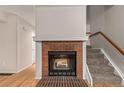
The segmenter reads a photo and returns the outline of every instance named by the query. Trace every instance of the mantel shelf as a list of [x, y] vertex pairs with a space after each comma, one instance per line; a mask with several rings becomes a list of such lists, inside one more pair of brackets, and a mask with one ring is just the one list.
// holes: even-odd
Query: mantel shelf
[[82, 37], [84, 36], [80, 37], [33, 37], [33, 39], [35, 42], [44, 41], [87, 41], [88, 40], [88, 36]]

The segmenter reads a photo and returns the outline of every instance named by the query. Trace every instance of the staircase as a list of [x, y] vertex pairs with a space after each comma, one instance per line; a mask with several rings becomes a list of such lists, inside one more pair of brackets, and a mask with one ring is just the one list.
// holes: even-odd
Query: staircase
[[114, 74], [114, 70], [116, 70], [111, 66], [107, 64], [109, 63], [107, 59], [104, 58], [104, 54], [101, 53], [100, 49], [94, 49], [90, 46], [87, 46], [87, 64], [90, 72], [91, 74], [92, 79], [93, 77], [93, 86], [100, 87], [120, 87], [121, 85], [121, 79], [122, 81], [121, 77], [118, 77], [120, 76]]

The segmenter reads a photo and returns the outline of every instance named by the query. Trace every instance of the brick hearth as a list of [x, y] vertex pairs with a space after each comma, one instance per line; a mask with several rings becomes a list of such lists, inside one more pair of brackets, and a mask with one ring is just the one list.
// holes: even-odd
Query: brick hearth
[[83, 52], [82, 54], [83, 51], [82, 52], [83, 47], [83, 42], [81, 41], [43, 41], [42, 44], [42, 77], [47, 77], [48, 75], [48, 51], [76, 51], [77, 53], [77, 55], [76, 60], [77, 58], [76, 65], [76, 70], [77, 76], [78, 78], [82, 78], [83, 74], [82, 76], [83, 72], [83, 67], [82, 69], [83, 65], [82, 59], [83, 55]]

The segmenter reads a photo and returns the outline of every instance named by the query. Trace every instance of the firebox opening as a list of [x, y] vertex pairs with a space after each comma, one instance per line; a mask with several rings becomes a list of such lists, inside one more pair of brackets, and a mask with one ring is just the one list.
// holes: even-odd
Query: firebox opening
[[48, 68], [49, 72], [49, 76], [76, 76], [76, 51], [48, 51], [49, 61], [48, 65], [49, 63], [49, 70]]

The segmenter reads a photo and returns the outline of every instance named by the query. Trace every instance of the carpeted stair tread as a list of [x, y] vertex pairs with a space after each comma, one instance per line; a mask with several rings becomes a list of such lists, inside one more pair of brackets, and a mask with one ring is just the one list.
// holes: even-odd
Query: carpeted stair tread
[[114, 72], [114, 68], [110, 66], [106, 65], [106, 66], [101, 65], [99, 66], [93, 65], [89, 65], [89, 69], [91, 73], [97, 73], [104, 74], [104, 73], [108, 74], [112, 74]]
[[87, 59], [87, 64], [90, 65], [98, 65], [96, 66], [103, 65], [108, 65], [108, 61], [107, 61], [102, 58], [97, 58], [99, 59], [93, 58], [95, 59]]
[[88, 53], [87, 56], [87, 58], [104, 58], [104, 55], [101, 53], [94, 53], [92, 54]]
[[103, 83], [101, 82], [106, 83], [104, 82], [111, 83], [115, 83], [120, 84], [121, 82], [121, 78], [118, 76], [114, 74], [108, 74], [110, 75], [106, 74], [108, 75], [104, 74], [100, 75], [102, 74], [91, 74], [93, 79], [93, 82], [96, 83]]

